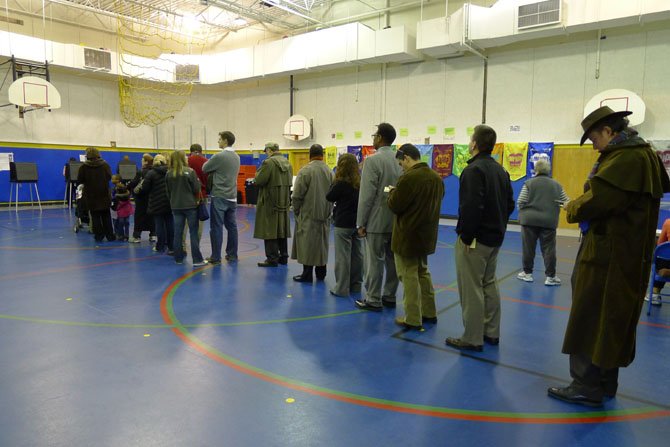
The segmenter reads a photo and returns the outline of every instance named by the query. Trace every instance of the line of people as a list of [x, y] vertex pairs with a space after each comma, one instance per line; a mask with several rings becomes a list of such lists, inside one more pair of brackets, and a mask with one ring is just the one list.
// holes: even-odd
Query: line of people
[[[253, 237], [264, 240], [265, 259], [257, 266], [270, 269], [288, 263], [289, 213], [293, 203], [296, 227], [291, 256], [304, 268], [293, 280], [306, 284], [326, 277], [331, 212], [335, 227], [335, 283], [329, 292], [337, 297], [364, 292], [354, 305], [361, 310], [376, 312], [395, 307], [399, 282], [404, 284], [404, 315], [394, 321], [405, 330], [424, 330], [423, 324], [437, 324], [434, 290], [426, 257], [435, 251], [444, 186], [441, 178], [421, 160], [419, 149], [408, 143], [394, 151], [395, 129], [389, 123], [380, 123], [372, 139], [376, 152], [365, 160], [360, 174], [355, 156], [345, 153], [339, 158], [334, 176], [323, 160], [323, 147], [312, 144], [309, 164], [299, 171], [292, 191], [292, 167], [275, 142], [265, 145], [266, 158], [254, 177], [259, 191]], [[526, 182], [518, 201], [524, 247], [522, 281], [531, 280], [536, 239], [540, 238], [545, 261], [546, 285], [559, 285], [555, 257], [555, 234], [560, 206], [566, 209], [568, 222], [578, 223], [583, 234], [571, 280], [573, 301], [562, 351], [570, 356], [570, 386], [548, 388], [549, 396], [571, 403], [597, 407], [617, 393], [619, 368], [631, 364], [635, 350], [635, 330], [646, 294], [661, 196], [670, 190], [670, 180], [657, 153], [628, 126], [627, 112], [615, 112], [605, 105], [583, 118], [581, 145], [589, 138], [599, 156], [579, 197], [569, 201], [560, 185], [547, 177], [547, 166], [538, 163], [536, 177]], [[446, 337], [445, 344], [459, 350], [482, 351], [485, 344], [496, 346], [500, 343], [500, 295], [496, 278], [497, 259], [515, 203], [509, 175], [491, 155], [497, 136], [491, 126], [476, 125], [468, 146], [471, 157], [459, 180], [458, 235], [454, 248], [458, 288], [464, 328], [460, 337]], [[155, 249], [181, 252], [181, 229], [188, 220], [194, 265], [205, 265], [198, 248], [196, 208], [206, 180], [187, 166], [183, 152], [173, 152], [169, 171], [161, 154], [155, 157], [151, 171], [145, 173], [135, 191], [149, 192], [148, 213], [154, 215], [158, 239]], [[236, 188], [239, 158], [232, 149], [234, 135], [223, 131], [218, 144], [224, 150], [202, 165], [202, 171], [209, 174], [212, 194], [211, 263], [221, 263], [222, 225], [229, 231], [225, 260], [237, 261]], [[108, 168], [94, 148], [87, 149], [87, 161], [78, 174], [88, 197], [100, 196], [102, 205], [89, 203], [96, 240], [115, 238], [104, 220], [109, 214]], [[168, 208], [172, 210], [178, 223], [174, 237], [170, 239]], [[103, 182], [92, 184], [93, 172], [102, 172]], [[158, 209], [157, 194], [163, 194], [164, 208]]]

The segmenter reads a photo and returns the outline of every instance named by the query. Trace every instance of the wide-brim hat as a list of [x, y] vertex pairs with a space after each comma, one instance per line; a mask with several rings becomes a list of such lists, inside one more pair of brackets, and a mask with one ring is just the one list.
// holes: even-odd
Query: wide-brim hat
[[581, 125], [584, 131], [580, 141], [580, 146], [583, 145], [587, 138], [589, 133], [599, 124], [604, 120], [611, 117], [624, 117], [632, 114], [632, 111], [622, 111], [616, 112], [606, 105], [597, 109], [592, 112], [582, 120]]

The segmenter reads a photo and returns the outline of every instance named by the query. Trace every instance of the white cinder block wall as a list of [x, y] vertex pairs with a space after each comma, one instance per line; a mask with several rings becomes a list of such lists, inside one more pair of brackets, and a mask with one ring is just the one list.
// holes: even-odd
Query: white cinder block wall
[[[489, 52], [487, 111], [487, 122], [499, 131], [499, 141], [553, 141], [559, 143], [577, 143], [581, 133], [579, 125], [584, 106], [592, 96], [601, 91], [613, 88], [629, 89], [640, 95], [647, 105], [647, 120], [638, 128], [647, 139], [670, 139], [670, 27], [665, 23], [603, 31], [607, 38], [601, 41], [600, 76], [596, 79], [597, 40], [595, 32], [519, 44], [516, 49], [496, 48]], [[268, 140], [278, 141], [282, 147], [308, 146], [311, 142], [292, 143], [282, 137], [283, 125], [289, 115], [289, 80], [287, 76], [214, 86], [195, 86], [186, 107], [171, 120], [156, 127], [127, 128], [120, 119], [117, 82], [113, 79], [53, 69], [52, 80], [61, 93], [63, 106], [61, 110], [30, 112], [22, 120], [14, 107], [0, 108], [0, 127], [3, 141], [14, 142], [93, 145], [107, 146], [114, 140], [118, 146], [144, 148], [187, 148], [191, 141], [203, 143], [210, 149], [216, 147], [217, 131], [231, 129], [238, 137], [237, 148], [259, 148]], [[443, 127], [456, 127], [456, 142], [467, 142], [466, 128], [481, 122], [482, 112], [483, 60], [469, 55], [464, 57], [387, 66], [384, 79], [382, 65], [370, 64], [295, 75], [295, 112], [314, 119], [316, 142], [326, 145], [369, 144], [374, 124], [386, 119], [398, 128], [409, 128], [409, 137], [397, 141], [423, 143], [429, 125], [436, 125], [439, 133], [431, 136], [431, 143], [443, 143]], [[520, 132], [509, 133], [510, 126], [520, 126]], [[362, 139], [354, 138], [354, 131], [362, 131]], [[344, 134], [343, 140], [331, 138], [339, 132]], [[0, 94], [5, 96], [9, 82], [5, 83]]]

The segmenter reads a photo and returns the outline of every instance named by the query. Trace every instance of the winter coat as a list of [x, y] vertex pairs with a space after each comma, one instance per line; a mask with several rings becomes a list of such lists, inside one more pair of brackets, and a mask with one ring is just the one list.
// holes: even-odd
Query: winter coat
[[334, 226], [340, 228], [356, 228], [356, 217], [359, 194], [359, 190], [349, 183], [344, 181], [336, 181], [332, 185], [326, 196], [327, 201], [334, 202], [333, 216]]
[[290, 191], [293, 177], [292, 168], [288, 160], [278, 152], [263, 161], [255, 176], [255, 183], [258, 188], [258, 198], [256, 210], [254, 233], [254, 238], [263, 239], [272, 239], [287, 238], [291, 236], [289, 216], [290, 198]]
[[87, 207], [90, 211], [101, 211], [109, 209], [111, 205], [111, 193], [109, 183], [111, 180], [111, 168], [103, 159], [99, 158], [94, 160], [87, 160], [80, 168], [78, 172], [78, 183], [84, 186], [83, 198]]
[[325, 197], [332, 183], [333, 173], [326, 163], [321, 160], [313, 160], [299, 171], [293, 188], [292, 201], [295, 217], [295, 230], [291, 258], [297, 260], [300, 264], [314, 266], [323, 266], [327, 264], [329, 244], [330, 218], [333, 206]]
[[468, 165], [462, 172], [459, 182], [459, 214], [456, 231], [463, 243], [469, 246], [475, 238], [480, 243], [489, 247], [501, 247], [504, 238], [509, 217], [515, 206], [512, 188], [509, 175], [495, 159], [488, 153], [479, 153], [467, 161]]
[[575, 264], [573, 276], [573, 300], [563, 346], [563, 353], [585, 355], [594, 365], [607, 369], [626, 366], [634, 360], [636, 330], [649, 278], [661, 197], [670, 190], [670, 180], [658, 155], [640, 137], [634, 136], [618, 144], [607, 146], [598, 158], [599, 166], [589, 184], [590, 190], [566, 205], [568, 223], [589, 221], [589, 228], [582, 241]]
[[147, 213], [150, 215], [160, 215], [170, 213], [171, 209], [168, 195], [166, 182], [167, 166], [161, 165], [159, 166], [154, 166], [146, 175], [140, 187], [139, 194], [149, 194], [149, 199]]
[[190, 168], [185, 168], [180, 176], [176, 176], [170, 171], [167, 173], [166, 182], [169, 200], [171, 209], [175, 210], [186, 209], [195, 209], [198, 205], [198, 199], [201, 189], [201, 185], [195, 171]]
[[390, 210], [395, 214], [393, 228], [391, 247], [393, 252], [405, 257], [421, 257], [434, 253], [437, 241], [441, 204], [444, 193], [444, 185], [441, 177], [425, 163], [421, 162], [414, 165], [399, 178], [396, 188], [389, 193], [388, 204]]

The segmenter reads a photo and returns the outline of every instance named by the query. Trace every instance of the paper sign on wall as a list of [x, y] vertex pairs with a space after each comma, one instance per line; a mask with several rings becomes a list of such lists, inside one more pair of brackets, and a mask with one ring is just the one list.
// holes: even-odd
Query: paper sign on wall
[[361, 139], [362, 137], [362, 131], [355, 131], [354, 134], [354, 138], [357, 139]]
[[409, 136], [409, 133], [408, 128], [400, 128], [399, 130], [399, 134], [401, 137], [405, 137]]
[[13, 153], [0, 153], [0, 171], [6, 171], [10, 170], [10, 162], [13, 162]]
[[435, 135], [437, 132], [437, 128], [435, 125], [431, 125], [427, 127], [427, 134], [430, 135]]

